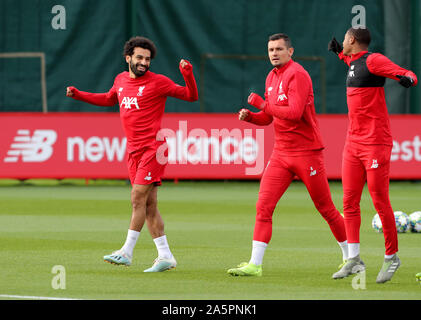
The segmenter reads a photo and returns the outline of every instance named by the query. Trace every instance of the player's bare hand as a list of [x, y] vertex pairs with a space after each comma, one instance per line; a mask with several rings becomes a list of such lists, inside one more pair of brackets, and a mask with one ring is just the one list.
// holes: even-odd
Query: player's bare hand
[[74, 94], [73, 89], [74, 91], [74, 87], [67, 87], [66, 92], [66, 96], [71, 97], [73, 97]]
[[245, 119], [249, 117], [249, 111], [248, 109], [244, 109], [244, 108], [240, 110], [239, 113], [239, 120], [244, 121], [245, 121]]
[[180, 72], [184, 73], [189, 72], [191, 71], [193, 67], [189, 61], [184, 59], [181, 59], [181, 60], [179, 64]]

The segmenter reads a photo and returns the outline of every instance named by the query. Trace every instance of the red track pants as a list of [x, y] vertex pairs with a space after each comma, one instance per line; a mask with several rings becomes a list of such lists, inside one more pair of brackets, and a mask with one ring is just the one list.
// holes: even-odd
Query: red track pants
[[363, 189], [366, 181], [374, 206], [382, 221], [385, 243], [386, 255], [392, 255], [398, 251], [398, 241], [393, 209], [392, 209], [389, 198], [389, 172], [390, 166], [391, 146], [381, 145], [364, 145], [347, 141], [344, 147], [342, 168], [343, 198], [343, 206], [346, 230], [348, 243], [359, 243], [360, 228], [361, 222], [360, 202]]
[[278, 202], [295, 177], [298, 176], [306, 186], [309, 193], [316, 207], [328, 224], [334, 236], [338, 242], [342, 242], [346, 240], [346, 233], [344, 224], [344, 220], [334, 205], [332, 200], [324, 165], [323, 151], [314, 151], [308, 152], [304, 155], [290, 156], [280, 154], [275, 150], [261, 178], [259, 195], [256, 207], [257, 212], [253, 240], [269, 243], [272, 235], [272, 216], [275, 208]]

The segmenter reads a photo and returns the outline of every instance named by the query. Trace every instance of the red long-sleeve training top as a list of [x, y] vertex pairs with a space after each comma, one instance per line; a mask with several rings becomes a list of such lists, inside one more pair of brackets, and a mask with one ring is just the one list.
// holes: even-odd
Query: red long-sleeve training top
[[284, 153], [301, 153], [316, 150], [320, 150], [324, 148], [315, 112], [312, 82], [308, 72], [299, 64], [291, 59], [286, 64], [279, 68], [275, 67], [268, 75], [266, 79], [265, 100], [265, 106], [263, 111], [257, 113], [249, 112], [249, 116], [244, 120], [259, 125], [267, 125], [274, 121], [275, 143], [274, 149], [279, 152]]
[[161, 127], [161, 122], [165, 107], [165, 103], [168, 96], [188, 101], [196, 101], [198, 98], [198, 92], [194, 76], [192, 70], [188, 71], [184, 71], [180, 68], [186, 83], [186, 87], [175, 84], [172, 80], [165, 76], [148, 71], [142, 76], [137, 78], [131, 78], [128, 71], [123, 72], [116, 76], [113, 87], [106, 93], [92, 93], [80, 91], [73, 87], [74, 99], [101, 106], [113, 106], [118, 103], [120, 107], [120, 116], [123, 128], [125, 132], [127, 140], [127, 152], [132, 153], [147, 148], [154, 150], [159, 144], [156, 139], [156, 136]]
[[417, 77], [413, 72], [405, 69], [395, 64], [382, 54], [364, 51], [346, 57], [341, 51], [338, 56], [342, 60], [350, 67], [347, 76], [347, 99], [349, 123], [347, 136], [347, 140], [362, 144], [375, 144], [392, 145], [393, 143], [390, 127], [390, 122], [386, 105], [384, 88], [385, 78], [390, 78], [395, 80], [399, 80], [396, 75], [406, 76], [411, 77], [414, 81], [413, 85], [417, 85]]

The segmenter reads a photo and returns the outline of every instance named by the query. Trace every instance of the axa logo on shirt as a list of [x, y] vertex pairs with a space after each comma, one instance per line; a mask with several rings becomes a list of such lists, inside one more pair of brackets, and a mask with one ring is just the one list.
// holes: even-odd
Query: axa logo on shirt
[[282, 82], [281, 80], [278, 91], [278, 95], [277, 102], [283, 101], [287, 99], [288, 99], [286, 95], [283, 90], [282, 86]]
[[284, 93], [279, 95], [278, 94], [277, 102], [278, 102], [288, 99], [286, 95]]
[[39, 129], [34, 131], [31, 137], [30, 130], [24, 129], [19, 129], [11, 145], [3, 162], [17, 162], [21, 158], [23, 162], [43, 162], [49, 159], [53, 153], [53, 145], [57, 139], [57, 133], [53, 130], [43, 130]]
[[124, 106], [125, 109], [131, 109], [132, 104], [133, 105], [137, 108], [135, 109], [140, 109], [138, 104], [137, 97], [124, 97], [120, 105], [120, 109], [121, 108]]

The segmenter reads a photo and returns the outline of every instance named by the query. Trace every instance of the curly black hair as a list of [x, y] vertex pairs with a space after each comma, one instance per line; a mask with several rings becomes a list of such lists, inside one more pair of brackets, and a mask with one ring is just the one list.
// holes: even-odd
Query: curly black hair
[[136, 47], [138, 47], [149, 50], [151, 54], [151, 59], [153, 59], [156, 55], [157, 50], [155, 44], [150, 39], [143, 37], [138, 36], [130, 38], [124, 45], [123, 55], [124, 57], [128, 55], [132, 56]]

